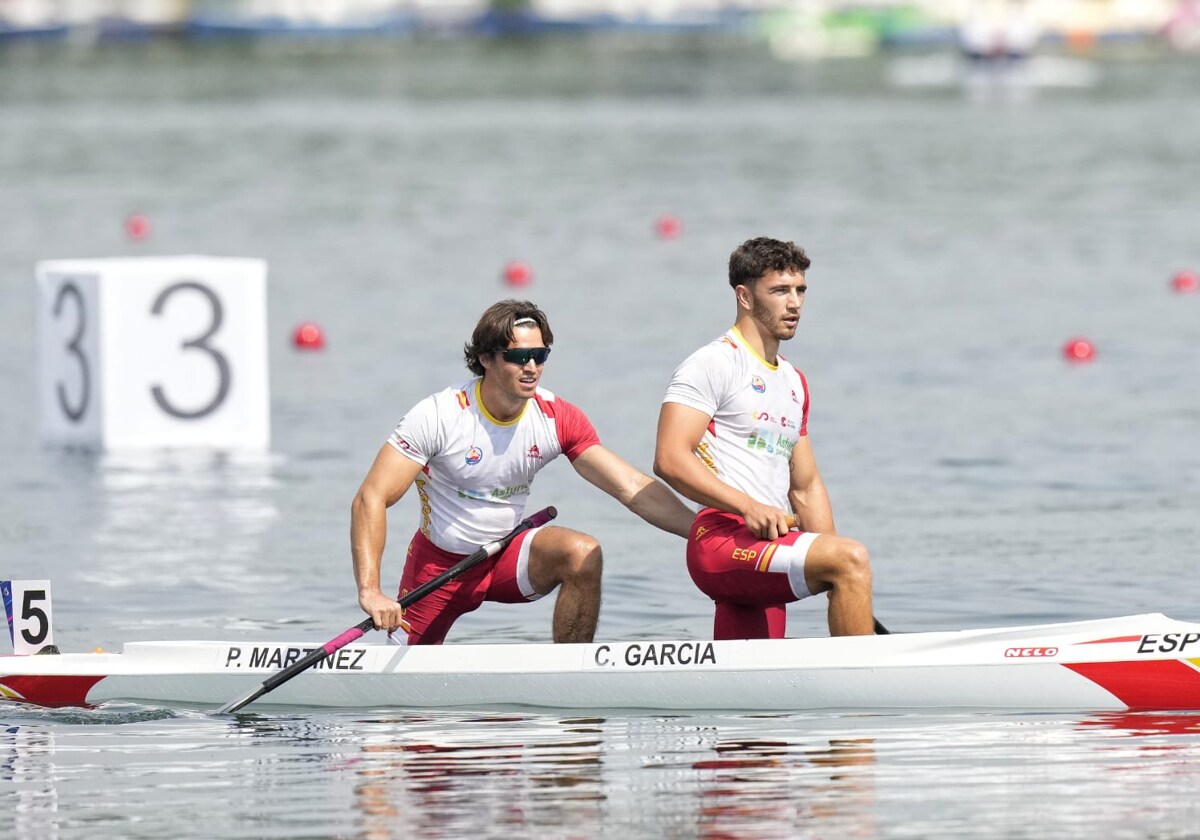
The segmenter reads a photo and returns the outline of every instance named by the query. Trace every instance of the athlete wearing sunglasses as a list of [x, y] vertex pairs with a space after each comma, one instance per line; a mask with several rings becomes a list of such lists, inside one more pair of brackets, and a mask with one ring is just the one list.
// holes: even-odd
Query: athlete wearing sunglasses
[[547, 347], [539, 347], [535, 348], [511, 348], [498, 351], [504, 361], [520, 366], [526, 366], [531, 360], [538, 366], [543, 365], [549, 357], [551, 350]]
[[457, 618], [488, 600], [515, 603], [535, 600], [558, 588], [551, 633], [555, 642], [588, 642], [594, 637], [600, 606], [602, 554], [598, 542], [589, 535], [560, 526], [546, 526], [521, 533], [493, 562], [479, 565], [404, 610], [381, 589], [381, 564], [386, 535], [386, 510], [416, 484], [422, 517], [409, 545], [400, 588], [401, 597], [450, 567], [478, 547], [506, 535], [522, 517], [534, 476], [557, 455], [565, 455], [582, 478], [605, 491], [643, 519], [664, 530], [686, 538], [695, 515], [668, 488], [603, 447], [589, 419], [580, 409], [539, 385], [554, 337], [544, 313], [529, 301], [504, 300], [485, 310], [464, 350], [465, 362], [476, 378], [423, 399], [405, 415], [380, 450], [352, 505], [351, 542], [360, 606], [382, 630], [403, 629], [407, 644], [440, 644]]

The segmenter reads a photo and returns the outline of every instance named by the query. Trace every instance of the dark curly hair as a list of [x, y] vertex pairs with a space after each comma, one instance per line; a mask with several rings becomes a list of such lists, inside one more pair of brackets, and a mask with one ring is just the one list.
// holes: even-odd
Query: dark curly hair
[[786, 242], [766, 237], [758, 237], [747, 240], [731, 253], [729, 260], [729, 285], [735, 288], [740, 285], [749, 285], [771, 271], [786, 273], [803, 273], [810, 267], [811, 261], [804, 250], [790, 241]]
[[481, 357], [505, 349], [514, 337], [513, 330], [515, 322], [525, 319], [531, 319], [540, 330], [545, 347], [553, 345], [553, 335], [546, 316], [533, 302], [508, 299], [493, 304], [482, 314], [472, 334], [471, 341], [464, 345], [464, 357], [466, 365], [475, 375], [482, 376], [486, 372], [480, 361]]

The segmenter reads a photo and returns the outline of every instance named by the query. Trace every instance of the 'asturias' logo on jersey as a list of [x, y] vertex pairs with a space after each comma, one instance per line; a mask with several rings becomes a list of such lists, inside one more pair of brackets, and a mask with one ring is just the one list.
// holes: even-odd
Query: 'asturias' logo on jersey
[[472, 446], [467, 452], [465, 459], [465, 463], [469, 465], [474, 465], [479, 463], [483, 457], [483, 453], [478, 447]]
[[751, 386], [756, 393], [765, 393], [766, 389], [766, 385], [763, 379], [759, 376], [756, 375], [752, 377]]

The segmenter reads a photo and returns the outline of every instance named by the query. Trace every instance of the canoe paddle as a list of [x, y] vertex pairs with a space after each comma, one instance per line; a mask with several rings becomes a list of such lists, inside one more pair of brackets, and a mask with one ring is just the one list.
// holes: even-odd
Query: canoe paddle
[[[418, 587], [399, 600], [400, 605], [406, 608], [483, 561], [500, 553], [519, 535], [528, 530], [542, 526], [557, 516], [557, 508], [550, 506], [524, 519], [508, 535], [481, 547], [449, 569]], [[231, 714], [281, 685], [362, 636], [374, 627], [374, 619], [369, 618], [310, 652], [293, 664], [269, 677], [258, 687], [246, 695], [229, 703], [217, 710], [217, 714]]]

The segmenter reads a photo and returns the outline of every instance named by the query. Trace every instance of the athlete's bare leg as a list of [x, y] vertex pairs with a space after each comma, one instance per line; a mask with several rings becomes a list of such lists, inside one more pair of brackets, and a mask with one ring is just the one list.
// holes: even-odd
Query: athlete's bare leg
[[872, 575], [867, 548], [855, 540], [835, 535], [821, 535], [811, 544], [805, 562], [805, 576], [808, 587], [814, 593], [829, 591], [828, 622], [831, 635], [869, 635], [875, 633], [872, 602]]
[[538, 593], [545, 594], [560, 586], [553, 617], [552, 633], [554, 642], [589, 642], [593, 640], [598, 620], [601, 592], [602, 553], [598, 542], [588, 535], [565, 528], [550, 526], [535, 532], [530, 548], [529, 573], [530, 583]]

